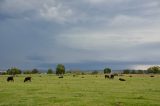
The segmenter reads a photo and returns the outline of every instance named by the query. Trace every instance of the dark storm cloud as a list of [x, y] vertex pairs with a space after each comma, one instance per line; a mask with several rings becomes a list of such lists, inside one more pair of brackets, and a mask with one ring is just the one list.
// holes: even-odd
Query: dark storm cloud
[[33, 0], [1, 0], [0, 3], [0, 59], [1, 57], [0, 68], [7, 68], [11, 66], [17, 66], [23, 68], [31, 68], [36, 67], [45, 68], [54, 66], [59, 63], [64, 63], [70, 68], [75, 68], [77, 67], [85, 69], [93, 68], [99, 68], [108, 65], [114, 69], [130, 67], [135, 68], [131, 65], [148, 65], [159, 64], [159, 56], [160, 50], [158, 46], [160, 41], [159, 21], [160, 15], [160, 0], [77, 0], [79, 1], [71, 0]]

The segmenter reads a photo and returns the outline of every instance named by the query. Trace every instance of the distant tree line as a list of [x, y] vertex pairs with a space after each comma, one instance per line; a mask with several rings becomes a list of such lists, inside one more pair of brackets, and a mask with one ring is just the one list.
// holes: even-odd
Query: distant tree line
[[26, 70], [22, 73], [25, 74], [36, 74], [40, 73], [38, 69], [34, 69], [32, 70]]
[[[38, 74], [41, 72], [39, 70], [35, 68], [36, 69], [31, 70], [27, 70], [21, 71], [19, 68], [13, 67], [9, 69], [0, 73], [0, 74], [5, 75], [6, 74], [10, 75], [23, 74], [21, 73], [26, 74]], [[62, 64], [58, 64], [56, 68], [56, 73], [57, 75], [61, 75], [65, 74], [65, 66]], [[49, 74], [53, 74], [54, 73], [52, 69], [50, 68], [49, 68], [46, 73]]]
[[34, 69], [30, 71], [30, 70], [21, 71], [21, 70], [15, 67], [11, 68], [6, 71], [6, 74], [10, 75], [23, 74], [21, 73], [26, 74], [35, 74], [39, 73], [39, 70], [38, 69]]
[[125, 69], [125, 71], [124, 69], [122, 73], [125, 74], [141, 74], [145, 73], [146, 70], [137, 70]]
[[160, 67], [158, 66], [153, 66], [151, 67], [150, 67], [146, 70], [133, 70], [127, 69], [123, 70], [123, 74], [151, 74], [149, 73], [156, 74], [160, 74]]
[[[156, 74], [160, 74], [160, 66], [154, 66], [150, 67], [146, 70], [135, 70], [127, 69], [123, 70], [122, 74], [151, 74], [149, 73]], [[37, 74], [41, 72], [37, 69], [29, 70], [22, 71], [19, 69], [15, 67], [13, 67], [7, 70], [5, 71], [7, 72], [1, 72], [0, 74], [6, 75], [5, 74], [11, 75], [22, 74], [22, 73], [25, 74]], [[63, 74], [67, 73], [71, 73], [79, 75], [81, 74], [82, 75], [87, 74], [84, 72], [79, 70], [75, 71], [67, 71], [66, 73], [65, 69], [65, 66], [62, 64], [58, 64], [56, 67], [56, 69], [55, 74], [59, 75], [63, 75]], [[106, 68], [103, 70], [104, 74], [110, 74], [112, 70], [110, 68]], [[54, 72], [50, 67], [47, 71], [47, 74], [53, 74]], [[99, 71], [95, 70], [90, 73], [94, 75], [99, 73]]]

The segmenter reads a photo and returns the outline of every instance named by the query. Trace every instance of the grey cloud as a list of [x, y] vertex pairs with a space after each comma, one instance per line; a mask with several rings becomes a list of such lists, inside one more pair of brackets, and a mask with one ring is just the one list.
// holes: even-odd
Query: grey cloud
[[28, 60], [35, 61], [45, 61], [45, 58], [41, 56], [28, 56], [26, 57]]
[[159, 50], [158, 46], [160, 37], [159, 36], [160, 32], [159, 31], [160, 26], [159, 24], [160, 0], [88, 0], [77, 0], [79, 1], [71, 0], [44, 0], [4, 0], [0, 2], [0, 49], [1, 53], [0, 56], [3, 62], [1, 62], [1, 67], [8, 67], [12, 65], [28, 68], [27, 67], [41, 66], [44, 67], [51, 66], [51, 64], [63, 63], [70, 66], [70, 68], [75, 66], [80, 67], [86, 66], [86, 68], [90, 68], [86, 64], [87, 64], [93, 68], [105, 66], [107, 63], [111, 66], [120, 67], [124, 66], [129, 67], [136, 64], [159, 64]]
[[[39, 19], [37, 18], [44, 19], [43, 18], [54, 22], [59, 21], [64, 21], [67, 23], [77, 23], [77, 25], [81, 24], [79, 22], [86, 24], [101, 24], [108, 21], [114, 17], [121, 15], [127, 16], [131, 16], [137, 15], [135, 16], [146, 18], [146, 17], [142, 16], [148, 13], [151, 17], [152, 12], [150, 11], [156, 11], [160, 8], [159, 5], [160, 2], [156, 0], [153, 1], [149, 0], [134, 1], [130, 0], [128, 1], [124, 0], [112, 1], [102, 1], [105, 2], [100, 5], [101, 6], [94, 4], [95, 5], [90, 4], [85, 1], [75, 1], [71, 0], [66, 2], [67, 1], [57, 1], [53, 0], [41, 1], [43, 0], [37, 1], [21, 1], [15, 0], [11, 1], [7, 0], [4, 2], [2, 2], [3, 6], [1, 7], [1, 11], [0, 13], [4, 13], [10, 16], [10, 17], [29, 18], [34, 18]], [[21, 2], [17, 4], [16, 2]], [[94, 3], [96, 1], [94, 0], [93, 0]], [[90, 0], [91, 2], [92, 3], [92, 0]]]
[[158, 50], [160, 51], [159, 47], [160, 43], [160, 42], [151, 42], [147, 43], [143, 43], [140, 45], [138, 45], [138, 48], [142, 49], [147, 48], [149, 48], [151, 51]]
[[[141, 66], [150, 65], [160, 64], [160, 61], [149, 62], [145, 61], [115, 61], [101, 62], [97, 62], [89, 61], [91, 62], [87, 61], [89, 62], [73, 63], [64, 63], [65, 66], [67, 70], [71, 69], [80, 70], [78, 69], [85, 70], [94, 70], [99, 69], [97, 70], [102, 70], [106, 67], [110, 67], [113, 70], [117, 70], [130, 69], [134, 69], [134, 66], [141, 65]], [[49, 68], [51, 68], [56, 69], [56, 65], [59, 63], [41, 63], [43, 64], [39, 64], [38, 66], [44, 69]]]

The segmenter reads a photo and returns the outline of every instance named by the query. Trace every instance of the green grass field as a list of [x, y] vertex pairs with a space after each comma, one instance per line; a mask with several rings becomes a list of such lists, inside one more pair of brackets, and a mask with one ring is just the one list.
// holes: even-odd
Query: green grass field
[[[128, 77], [128, 75], [115, 77], [113, 80], [109, 79], [104, 79], [104, 75], [90, 75], [83, 75], [84, 77], [83, 79], [81, 75], [74, 77], [71, 75], [65, 75], [63, 79], [59, 79], [56, 75], [32, 75], [32, 82], [23, 83], [25, 75], [20, 75], [14, 78], [15, 82], [7, 82], [6, 80], [7, 76], [0, 76], [0, 106], [160, 106], [160, 76], [156, 76], [152, 78], [147, 75], [135, 75], [132, 77]], [[124, 78], [128, 81], [123, 82], [118, 80], [119, 77]]]

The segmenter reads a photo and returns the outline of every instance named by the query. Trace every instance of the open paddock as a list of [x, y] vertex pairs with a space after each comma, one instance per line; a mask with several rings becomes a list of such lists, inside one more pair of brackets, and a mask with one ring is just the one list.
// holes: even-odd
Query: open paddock
[[[42, 75], [36, 74], [38, 75], [31, 75], [32, 79], [32, 82], [28, 82], [24, 83], [24, 78], [28, 75], [19, 75], [16, 77], [14, 77], [14, 82], [7, 82], [6, 80], [8, 76], [6, 75], [0, 76], [0, 106], [160, 106], [160, 75], [153, 75], [156, 77], [150, 77], [150, 75], [131, 75], [134, 77], [127, 77], [130, 75], [119, 76], [115, 76], [114, 79], [105, 79], [104, 75], [79, 75], [74, 78], [72, 74], [64, 75], [64, 78], [59, 78], [55, 75]], [[127, 80], [123, 82], [118, 80], [119, 78], [123, 78]]]

